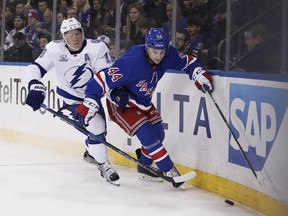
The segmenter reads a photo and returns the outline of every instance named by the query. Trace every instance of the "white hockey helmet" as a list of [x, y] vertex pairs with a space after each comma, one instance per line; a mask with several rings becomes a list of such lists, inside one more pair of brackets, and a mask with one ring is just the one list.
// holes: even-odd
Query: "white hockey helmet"
[[111, 41], [109, 37], [105, 35], [101, 35], [97, 37], [97, 40], [104, 42], [109, 48]]
[[83, 34], [83, 30], [80, 22], [76, 21], [78, 20], [74, 18], [69, 18], [64, 20], [63, 20], [60, 28], [61, 34], [64, 36], [65, 33], [71, 30], [80, 29], [82, 32]]

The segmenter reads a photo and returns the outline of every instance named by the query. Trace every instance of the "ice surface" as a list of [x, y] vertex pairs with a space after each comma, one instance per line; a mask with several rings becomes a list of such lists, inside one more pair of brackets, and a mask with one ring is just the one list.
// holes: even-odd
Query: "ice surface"
[[147, 182], [139, 180], [135, 169], [114, 165], [120, 176], [120, 180], [121, 186], [117, 187], [108, 183], [100, 176], [96, 166], [83, 161], [81, 155], [74, 155], [66, 153], [53, 151], [25, 144], [13, 143], [0, 140], [0, 216], [78, 216], [82, 215], [105, 216], [145, 216], [149, 215], [158, 216], [223, 216], [227, 215], [232, 216], [240, 216], [263, 215], [236, 202], [234, 206], [230, 206], [224, 202], [225, 198], [190, 185], [185, 185], [186, 189], [175, 189], [169, 182]]

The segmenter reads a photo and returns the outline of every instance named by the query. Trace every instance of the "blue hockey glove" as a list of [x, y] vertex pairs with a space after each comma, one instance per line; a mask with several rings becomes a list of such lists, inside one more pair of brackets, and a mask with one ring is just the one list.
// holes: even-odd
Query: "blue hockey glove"
[[212, 82], [212, 78], [209, 73], [202, 68], [200, 67], [198, 67], [194, 69], [194, 71], [192, 75], [192, 79], [194, 82], [194, 83], [198, 89], [205, 93], [209, 90], [212, 92], [213, 90]]
[[82, 122], [86, 128], [89, 124], [89, 121], [94, 117], [99, 110], [99, 104], [94, 99], [90, 98], [85, 98], [82, 104], [78, 105], [76, 109], [77, 114], [79, 115], [78, 117], [80, 122]]
[[120, 109], [124, 109], [128, 103], [129, 99], [129, 94], [127, 90], [126, 91], [123, 87], [119, 87], [117, 88], [112, 90], [110, 94], [111, 99], [115, 102]]
[[33, 109], [33, 111], [35, 111], [39, 109], [41, 104], [42, 104], [45, 98], [45, 92], [46, 88], [43, 84], [43, 83], [37, 80], [31, 80], [28, 85], [28, 89], [29, 89], [28, 95], [26, 99], [26, 104], [32, 107]]

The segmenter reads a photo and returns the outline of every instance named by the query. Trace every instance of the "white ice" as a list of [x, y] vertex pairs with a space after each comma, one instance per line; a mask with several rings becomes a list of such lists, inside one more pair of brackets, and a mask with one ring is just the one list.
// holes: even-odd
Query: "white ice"
[[26, 144], [13, 143], [0, 140], [0, 216], [78, 216], [82, 215], [105, 216], [145, 216], [149, 215], [156, 216], [223, 216], [246, 216], [263, 215], [253, 210], [236, 203], [233, 207], [224, 202], [225, 198], [190, 185], [185, 185], [186, 189], [176, 189], [169, 183], [146, 182], [138, 179], [136, 170], [135, 169], [114, 165], [120, 176], [120, 186], [115, 186], [108, 183], [100, 176], [96, 166], [87, 163], [83, 161], [81, 155], [76, 155], [44, 149]]

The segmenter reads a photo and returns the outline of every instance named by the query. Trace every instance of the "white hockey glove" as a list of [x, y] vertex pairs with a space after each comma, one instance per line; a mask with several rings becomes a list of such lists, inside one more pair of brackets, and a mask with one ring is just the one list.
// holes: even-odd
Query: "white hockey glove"
[[79, 121], [83, 123], [85, 127], [89, 125], [89, 121], [94, 117], [99, 110], [99, 104], [94, 99], [90, 98], [85, 98], [82, 104], [78, 105], [76, 109], [76, 111], [79, 116]]
[[200, 67], [196, 67], [193, 72], [192, 77], [192, 81], [193, 79], [194, 83], [198, 89], [205, 93], [209, 90], [212, 92], [213, 89], [212, 84], [212, 78], [209, 73], [202, 68]]

